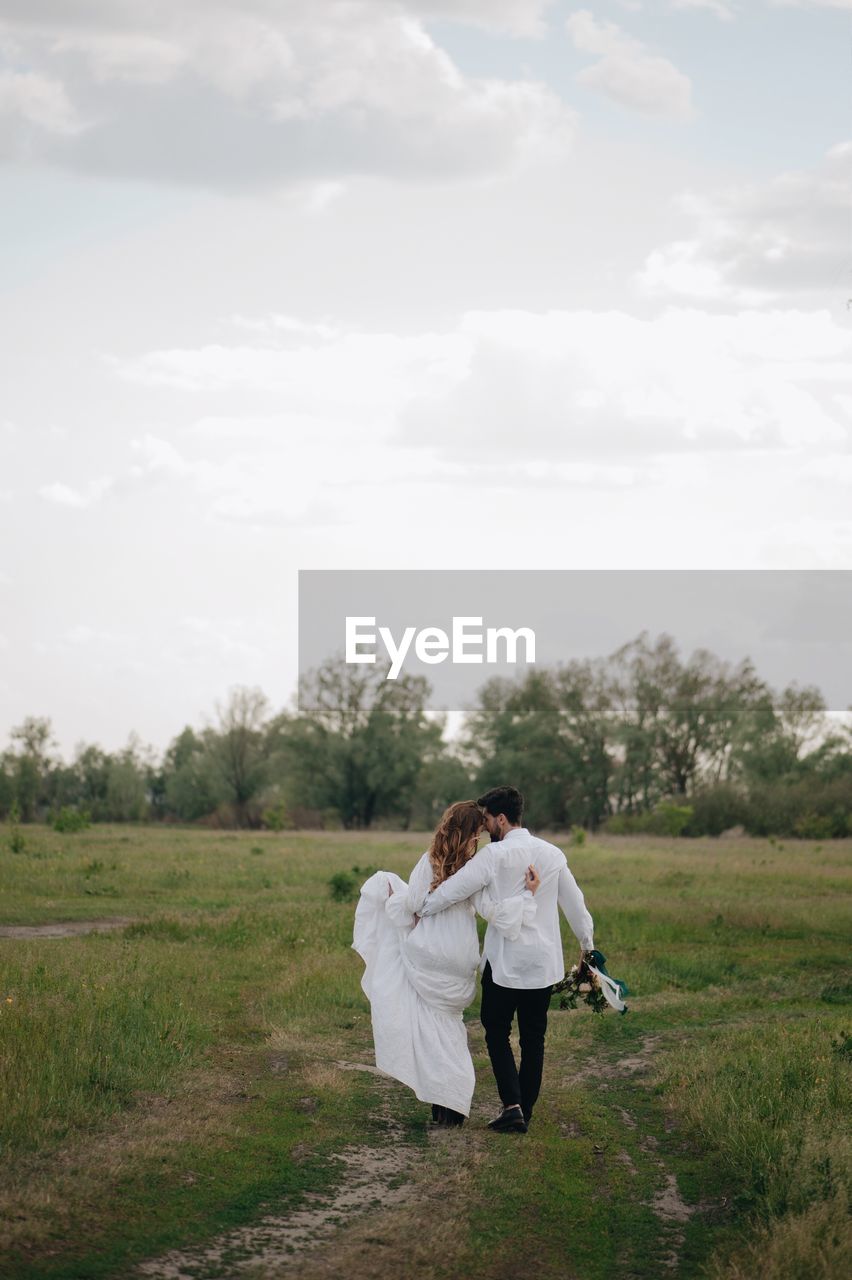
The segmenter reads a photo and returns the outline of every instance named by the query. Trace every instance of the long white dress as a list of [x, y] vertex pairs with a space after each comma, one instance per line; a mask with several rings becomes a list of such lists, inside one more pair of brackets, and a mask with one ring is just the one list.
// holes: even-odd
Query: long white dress
[[415, 866], [408, 884], [392, 872], [378, 871], [364, 883], [356, 910], [353, 947], [366, 963], [361, 985], [370, 1002], [377, 1069], [409, 1086], [420, 1101], [442, 1105], [468, 1117], [475, 1079], [462, 1014], [475, 995], [475, 977], [480, 958], [475, 916], [477, 910], [498, 930], [516, 938], [524, 924], [531, 924], [537, 907], [529, 891], [497, 903], [486, 890], [416, 923], [413, 912], [430, 888], [433, 872], [427, 851]]

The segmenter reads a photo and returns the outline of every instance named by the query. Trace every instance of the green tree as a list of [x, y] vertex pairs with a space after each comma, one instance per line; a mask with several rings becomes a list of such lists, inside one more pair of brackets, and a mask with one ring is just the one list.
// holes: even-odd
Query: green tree
[[32, 821], [44, 816], [49, 806], [50, 796], [51, 774], [58, 762], [55, 755], [55, 743], [51, 722], [48, 718], [30, 716], [10, 732], [12, 750], [6, 754], [6, 769], [11, 779], [13, 794], [23, 821]]
[[537, 669], [516, 680], [494, 679], [481, 688], [478, 702], [466, 720], [466, 746], [477, 765], [476, 780], [478, 790], [508, 782], [522, 789], [530, 822], [540, 827], [563, 828], [574, 825], [596, 828], [610, 811], [610, 779], [614, 765], [610, 744], [612, 701], [605, 670], [599, 662], [571, 662], [554, 670]]
[[663, 634], [652, 646], [646, 632], [616, 652], [611, 659], [622, 752], [618, 783], [620, 806], [629, 812], [650, 808], [664, 796], [683, 797], [692, 792], [701, 780], [729, 777], [731, 755], [745, 717], [763, 706], [768, 691], [747, 658], [734, 667], [701, 648], [684, 663], [671, 636]]
[[187, 725], [167, 747], [162, 767], [164, 797], [163, 810], [183, 821], [195, 821], [214, 812], [218, 805], [226, 801], [227, 791], [215, 762], [215, 753], [212, 747], [214, 735], [210, 730], [205, 737]]
[[269, 707], [267, 699], [259, 688], [236, 686], [231, 689], [225, 705], [217, 704], [218, 729], [207, 737], [214, 775], [218, 778], [237, 825], [241, 827], [257, 825], [260, 817], [252, 803], [264, 784], [268, 757], [265, 723]]
[[429, 686], [423, 678], [404, 675], [394, 681], [386, 679], [387, 669], [380, 666], [352, 666], [339, 659], [330, 659], [300, 680], [297, 714], [281, 717], [274, 728], [279, 751], [285, 754], [294, 802], [311, 807], [336, 810], [344, 827], [370, 827], [377, 819], [395, 816], [403, 819], [410, 813], [413, 790], [425, 762], [440, 751], [441, 726], [425, 716]]
[[462, 760], [441, 742], [437, 749], [426, 755], [410, 796], [408, 811], [403, 820], [403, 827], [431, 831], [436, 827], [443, 813], [450, 804], [462, 799], [474, 797], [474, 784], [469, 771]]
[[766, 689], [762, 697], [743, 709], [733, 751], [732, 772], [745, 780], [746, 784], [768, 783], [801, 773], [802, 769], [817, 766], [819, 761], [827, 759], [841, 744], [837, 735], [824, 735], [827, 724], [825, 701], [820, 691], [813, 686], [800, 687], [795, 682], [778, 694]]
[[149, 811], [147, 781], [146, 753], [137, 735], [132, 733], [125, 748], [109, 759], [106, 798], [106, 812], [111, 821], [140, 821], [147, 817]]

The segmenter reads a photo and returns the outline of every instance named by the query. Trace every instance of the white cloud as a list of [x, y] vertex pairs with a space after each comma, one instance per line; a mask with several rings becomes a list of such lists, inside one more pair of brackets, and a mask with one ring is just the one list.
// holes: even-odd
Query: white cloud
[[671, 0], [672, 7], [676, 10], [707, 10], [722, 21], [731, 21], [734, 16], [733, 6], [723, 0]]
[[168, 441], [149, 433], [140, 439], [134, 439], [131, 443], [131, 449], [142, 459], [141, 463], [132, 465], [129, 473], [136, 478], [158, 473], [164, 474], [185, 475], [190, 469], [178, 450]]
[[61, 81], [52, 76], [34, 71], [19, 71], [0, 68], [0, 155], [26, 155], [36, 149], [40, 138], [49, 137], [71, 139], [83, 130], [84, 124]]
[[112, 488], [114, 482], [111, 477], [101, 476], [90, 481], [84, 489], [75, 488], [63, 482], [54, 482], [41, 486], [38, 491], [44, 500], [56, 505], [80, 509], [85, 509], [94, 505]]
[[113, 645], [116, 641], [116, 635], [92, 627], [82, 623], [71, 626], [60, 639], [71, 645], [88, 647], [92, 645]]
[[178, 642], [185, 657], [211, 658], [229, 661], [257, 661], [264, 656], [262, 648], [246, 638], [247, 624], [245, 619], [188, 615], [179, 620], [181, 636]]
[[765, 290], [740, 287], [729, 281], [722, 266], [706, 256], [704, 243], [699, 239], [674, 241], [663, 249], [653, 250], [648, 256], [643, 270], [639, 273], [638, 281], [644, 292], [656, 296], [669, 294], [687, 297], [699, 302], [749, 306], [757, 306], [770, 301], [773, 295]]
[[[835, 448], [846, 439], [848, 419], [842, 396], [848, 389], [852, 337], [825, 312], [778, 310], [714, 315], [691, 309], [671, 309], [653, 320], [623, 312], [517, 311], [469, 312], [452, 329], [411, 335], [342, 333], [317, 345], [309, 334], [293, 347], [290, 328], [285, 346], [224, 346], [152, 352], [123, 367], [125, 375], [144, 384], [172, 386], [211, 402], [236, 388], [247, 405], [256, 394], [270, 412], [250, 419], [250, 437], [261, 450], [287, 450], [294, 435], [313, 434], [318, 452], [334, 439], [343, 451], [337, 458], [341, 476], [351, 480], [351, 450], [365, 458], [368, 471], [376, 443], [389, 440], [463, 464], [494, 449], [526, 461], [595, 460], [618, 466], [677, 452]], [[231, 504], [232, 516], [260, 510], [255, 472], [250, 463], [237, 483], [232, 465], [187, 464], [172, 446], [162, 443], [148, 451], [168, 471], [194, 475], [210, 491], [252, 492], [249, 508]], [[239, 421], [215, 418], [192, 433], [220, 445], [239, 439]]]
[[518, 312], [473, 313], [465, 317], [460, 330], [473, 344], [468, 370], [443, 399], [427, 404], [412, 404], [403, 415], [408, 442], [420, 439], [447, 457], [488, 457], [494, 452], [527, 459], [609, 458], [623, 464], [627, 458], [649, 459], [674, 452], [735, 451], [748, 448], [771, 451], [835, 447], [846, 439], [846, 424], [832, 397], [849, 381], [847, 363], [852, 353], [852, 337], [825, 313], [751, 312], [713, 316], [698, 311], [675, 309], [648, 321], [624, 313]]
[[599, 61], [582, 71], [578, 77], [581, 82], [628, 107], [645, 113], [665, 115], [685, 119], [692, 115], [691, 82], [670, 60], [649, 50], [643, 43], [626, 33], [617, 24], [604, 20], [599, 22], [588, 9], [573, 12], [566, 21], [566, 28], [577, 50], [598, 57]]
[[432, 17], [454, 22], [467, 23], [487, 29], [502, 31], [515, 36], [540, 37], [546, 32], [546, 14], [556, 0], [407, 0], [406, 7], [412, 12], [427, 19]]
[[[73, 133], [57, 87], [47, 102], [47, 86], [68, 82], [92, 126], [79, 136], [56, 138], [40, 147], [41, 158], [83, 170], [216, 186], [227, 186], [312, 179], [317, 185], [320, 211], [338, 193], [340, 180], [352, 174], [466, 178], [504, 171], [543, 149], [563, 153], [573, 137], [574, 116], [548, 87], [532, 80], [466, 76], [425, 28], [425, 18], [449, 12], [449, 5], [383, 0], [294, 0], [284, 7], [253, 0], [216, 4], [90, 4], [84, 21], [55, 4], [7, 6], [5, 21], [33, 73], [29, 110], [50, 118], [54, 133]], [[487, 4], [467, 0], [459, 17], [518, 33], [539, 34], [546, 4], [504, 0], [489, 19]]]
[[737, 186], [707, 195], [684, 194], [678, 204], [690, 228], [690, 235], [651, 251], [638, 278], [641, 288], [650, 295], [686, 297], [707, 303], [746, 305], [776, 304], [803, 294], [844, 296], [848, 291], [849, 208], [852, 201], [852, 142], [834, 146], [814, 170], [784, 172], [766, 183]]
[[293, 343], [294, 330], [286, 329], [284, 342], [269, 343], [267, 327], [260, 344], [219, 345], [151, 352], [137, 359], [116, 364], [117, 371], [127, 378], [153, 386], [167, 386], [190, 392], [215, 392], [274, 393], [280, 411], [354, 423], [384, 423], [405, 395], [435, 393], [455, 381], [467, 358], [468, 344], [463, 334], [451, 332], [403, 336], [390, 333], [344, 332], [317, 345], [310, 327], [307, 339]]
[[809, 7], [828, 8], [848, 11], [852, 10], [852, 0], [769, 0], [770, 4], [776, 7]]
[[[669, 0], [671, 7], [676, 10], [706, 9], [725, 21], [734, 19], [737, 7], [737, 0]], [[765, 0], [769, 8], [825, 8], [846, 11], [852, 10], [852, 0]]]
[[187, 51], [174, 41], [138, 33], [128, 34], [87, 30], [83, 32], [75, 31], [57, 37], [49, 47], [49, 55], [78, 54], [87, 61], [95, 82], [123, 81], [157, 85], [167, 82], [188, 62]]

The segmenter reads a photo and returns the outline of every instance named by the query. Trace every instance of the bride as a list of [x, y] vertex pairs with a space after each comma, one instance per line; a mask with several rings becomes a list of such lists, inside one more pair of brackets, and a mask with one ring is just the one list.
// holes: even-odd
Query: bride
[[432, 1104], [432, 1117], [438, 1124], [461, 1125], [469, 1114], [475, 1079], [462, 1014], [475, 995], [475, 977], [480, 958], [475, 913], [482, 915], [500, 932], [517, 939], [522, 925], [532, 923], [537, 908], [532, 896], [540, 881], [531, 866], [516, 895], [498, 902], [485, 889], [441, 912], [420, 919], [413, 913], [428, 891], [442, 883], [476, 854], [479, 836], [485, 827], [484, 813], [474, 801], [460, 801], [447, 808], [428, 848], [412, 871], [408, 884], [392, 872], [378, 871], [364, 883], [355, 915], [353, 946], [366, 964], [361, 986], [370, 1001], [377, 1068], [410, 1087], [419, 1100]]

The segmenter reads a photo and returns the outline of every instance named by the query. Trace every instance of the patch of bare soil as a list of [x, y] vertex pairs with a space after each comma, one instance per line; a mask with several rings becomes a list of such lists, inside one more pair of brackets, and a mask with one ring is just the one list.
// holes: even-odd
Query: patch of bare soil
[[[232, 1280], [265, 1280], [295, 1274], [306, 1257], [328, 1244], [344, 1227], [371, 1209], [387, 1210], [404, 1204], [414, 1193], [410, 1175], [415, 1165], [424, 1158], [423, 1151], [404, 1140], [404, 1131], [391, 1113], [388, 1097], [384, 1097], [378, 1117], [385, 1131], [381, 1146], [351, 1146], [329, 1158], [340, 1165], [341, 1178], [329, 1192], [307, 1194], [298, 1208], [286, 1213], [269, 1213], [254, 1223], [229, 1232], [196, 1249], [174, 1251], [158, 1259], [146, 1261], [137, 1270], [150, 1280]], [[364, 1071], [381, 1076], [370, 1064], [340, 1061], [332, 1064], [339, 1069]]]
[[37, 925], [0, 925], [0, 938], [25, 939], [44, 937], [49, 939], [84, 935], [95, 932], [107, 932], [125, 927], [133, 922], [132, 918], [120, 917], [109, 917], [96, 920], [49, 923]]

